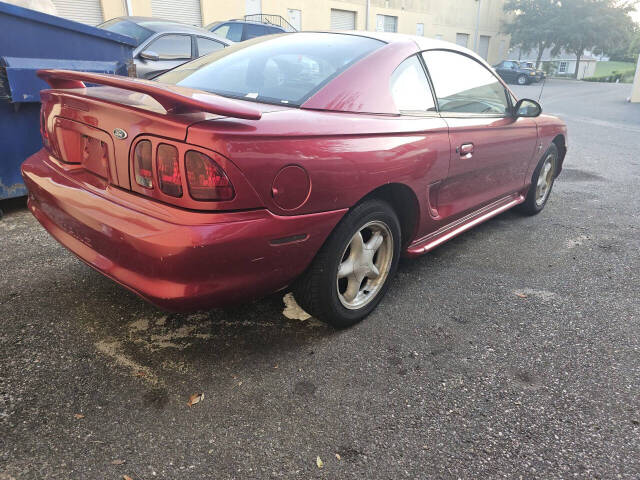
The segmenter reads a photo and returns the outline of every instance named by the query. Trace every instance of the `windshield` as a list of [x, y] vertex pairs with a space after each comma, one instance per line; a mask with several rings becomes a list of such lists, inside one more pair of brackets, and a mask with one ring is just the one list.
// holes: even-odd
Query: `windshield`
[[336, 76], [358, 60], [385, 44], [379, 40], [359, 36], [327, 33], [295, 33], [260, 37], [235, 45], [182, 65], [156, 78], [159, 82], [203, 90], [224, 96], [268, 103], [274, 103], [298, 106]]
[[152, 35], [154, 32], [143, 27], [133, 22], [116, 18], [103, 23], [97, 27], [116, 33], [128, 36], [136, 40], [136, 44], [139, 45]]

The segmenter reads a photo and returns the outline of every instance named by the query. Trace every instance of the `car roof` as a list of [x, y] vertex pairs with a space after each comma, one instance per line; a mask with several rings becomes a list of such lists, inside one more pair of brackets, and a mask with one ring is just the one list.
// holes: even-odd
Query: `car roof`
[[482, 63], [487, 63], [480, 56], [468, 48], [460, 46], [454, 43], [427, 37], [407, 34], [384, 32], [358, 31], [342, 31], [336, 32], [328, 32], [329, 33], [347, 34], [371, 38], [390, 44], [410, 41], [415, 43], [419, 50], [445, 49], [460, 52], [482, 61]]
[[128, 21], [139, 25], [147, 29], [156, 33], [165, 32], [184, 32], [207, 36], [222, 40], [222, 38], [211, 34], [208, 30], [196, 26], [154, 17], [132, 16], [123, 16], [121, 17], [116, 17], [120, 20]]
[[263, 22], [251, 20], [237, 19], [230, 19], [227, 20], [212, 22], [210, 26], [221, 24], [232, 23], [253, 24], [254, 25], [262, 25], [275, 28], [284, 31], [284, 27], [270, 23]]

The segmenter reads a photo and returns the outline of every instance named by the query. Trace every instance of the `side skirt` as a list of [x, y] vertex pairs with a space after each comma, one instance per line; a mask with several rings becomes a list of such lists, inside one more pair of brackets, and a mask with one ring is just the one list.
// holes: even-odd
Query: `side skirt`
[[412, 242], [407, 248], [405, 252], [407, 256], [412, 257], [421, 255], [435, 248], [443, 243], [485, 221], [525, 201], [525, 196], [520, 193], [517, 193], [500, 199], [494, 202], [427, 235]]

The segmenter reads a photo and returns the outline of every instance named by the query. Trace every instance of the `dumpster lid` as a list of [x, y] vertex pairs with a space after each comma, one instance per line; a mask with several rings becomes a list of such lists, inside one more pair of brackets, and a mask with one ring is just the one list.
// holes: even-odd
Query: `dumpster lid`
[[51, 25], [65, 29], [72, 30], [85, 34], [106, 39], [127, 45], [135, 48], [137, 45], [136, 41], [130, 37], [87, 25], [60, 17], [17, 6], [0, 1], [0, 13], [2, 13], [27, 19], [33, 21], [45, 23]]

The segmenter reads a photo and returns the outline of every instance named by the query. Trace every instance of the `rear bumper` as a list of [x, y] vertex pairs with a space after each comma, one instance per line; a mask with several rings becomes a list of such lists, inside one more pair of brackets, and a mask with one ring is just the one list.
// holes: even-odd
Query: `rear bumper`
[[23, 162], [22, 173], [29, 192], [29, 209], [54, 238], [92, 267], [160, 307], [178, 311], [186, 311], [217, 306], [257, 297], [282, 289], [303, 272], [333, 228], [344, 214], [344, 210], [297, 216], [276, 216], [265, 210], [219, 213], [192, 212], [158, 203], [111, 186], [101, 189], [83, 181], [81, 175], [64, 171], [42, 150]]

